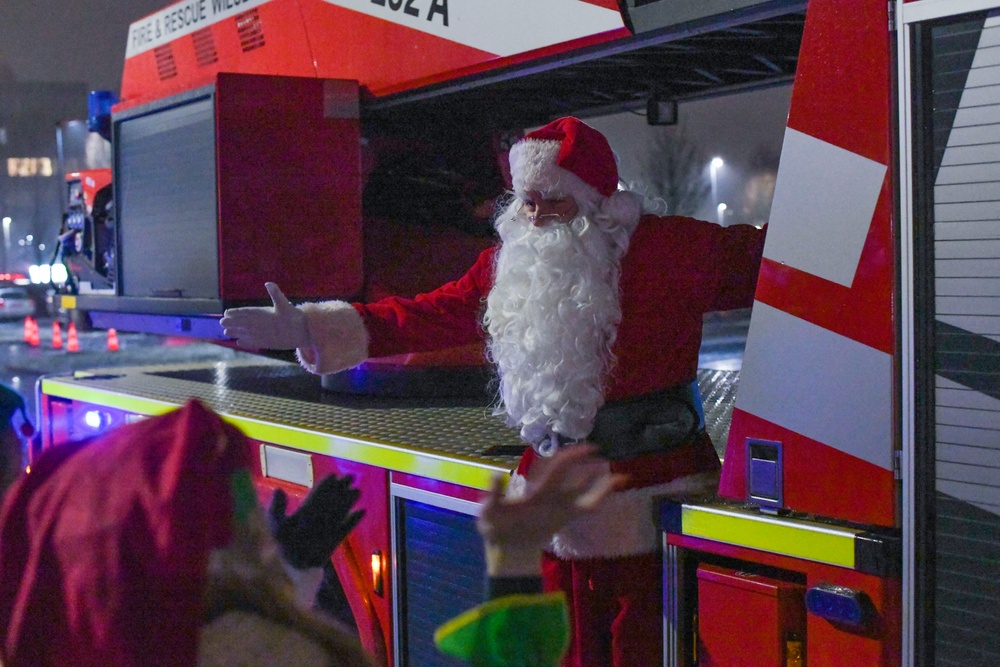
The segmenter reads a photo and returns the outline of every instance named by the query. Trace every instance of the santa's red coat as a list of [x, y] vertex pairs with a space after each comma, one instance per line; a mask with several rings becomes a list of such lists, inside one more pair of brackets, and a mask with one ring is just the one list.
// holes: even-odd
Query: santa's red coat
[[[606, 388], [605, 398], [609, 401], [641, 395], [694, 380], [696, 374], [704, 313], [752, 306], [765, 232], [748, 224], [728, 227], [684, 217], [661, 217], [646, 215], [640, 220], [623, 261], [620, 281], [622, 318], [613, 350], [617, 361]], [[371, 304], [352, 304], [363, 319], [368, 335], [368, 355], [374, 357], [435, 350], [484, 340], [482, 317], [487, 296], [493, 284], [495, 247], [484, 251], [468, 272], [460, 279], [412, 299], [390, 297]]]

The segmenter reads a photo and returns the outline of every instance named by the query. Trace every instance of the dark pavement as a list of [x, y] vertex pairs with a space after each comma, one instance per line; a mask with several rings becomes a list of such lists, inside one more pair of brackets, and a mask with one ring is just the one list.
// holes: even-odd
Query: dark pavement
[[21, 394], [27, 402], [30, 416], [37, 420], [35, 391], [38, 379], [44, 375], [60, 375], [88, 369], [222, 360], [251, 355], [205, 341], [195, 339], [128, 332], [117, 332], [118, 351], [108, 350], [108, 332], [103, 330], [77, 331], [79, 351], [71, 352], [67, 350], [68, 334], [66, 326], [61, 326], [62, 349], [53, 349], [53, 318], [46, 317], [38, 320], [40, 344], [36, 347], [24, 341], [24, 320], [0, 322], [0, 359], [2, 363], [0, 381]]

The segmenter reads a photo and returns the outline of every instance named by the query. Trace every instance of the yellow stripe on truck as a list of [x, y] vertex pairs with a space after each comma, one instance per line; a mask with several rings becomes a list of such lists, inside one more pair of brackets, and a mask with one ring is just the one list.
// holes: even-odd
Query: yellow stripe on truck
[[[242, 430], [248, 437], [269, 444], [366, 464], [477, 489], [485, 490], [490, 489], [494, 475], [507, 476], [508, 472], [499, 466], [484, 464], [417, 448], [404, 447], [374, 440], [328, 433], [230, 414], [218, 410], [222, 417]], [[144, 416], [163, 414], [179, 407], [176, 403], [132, 396], [117, 391], [96, 389], [53, 378], [43, 378], [41, 391], [46, 395], [117, 409]], [[87, 372], [78, 372], [75, 378], [86, 379]]]
[[855, 565], [854, 540], [857, 532], [812, 522], [785, 518], [778, 518], [712, 506], [696, 506], [684, 505], [681, 511], [682, 534], [687, 536], [853, 569]]

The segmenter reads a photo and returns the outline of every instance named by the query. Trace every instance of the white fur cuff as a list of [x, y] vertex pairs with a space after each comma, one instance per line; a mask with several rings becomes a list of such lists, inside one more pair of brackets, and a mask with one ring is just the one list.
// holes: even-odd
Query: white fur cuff
[[653, 498], [662, 494], [664, 485], [648, 487], [612, 493], [600, 505], [596, 511], [572, 521], [553, 537], [550, 550], [557, 556], [564, 559], [610, 558], [636, 555], [656, 551], [660, 543], [658, 526], [654, 512]]
[[576, 519], [554, 536], [551, 547], [554, 554], [563, 559], [610, 558], [636, 555], [658, 551], [661, 543], [657, 507], [659, 499], [713, 493], [718, 484], [718, 472], [694, 474], [676, 478], [669, 482], [612, 493], [598, 507], [596, 511]]
[[296, 353], [300, 364], [308, 371], [318, 374], [332, 373], [356, 366], [368, 358], [368, 334], [361, 316], [350, 303], [342, 301], [328, 301], [326, 302], [302, 304], [298, 306], [305, 314], [308, 329], [312, 343], [311, 347], [298, 349]]

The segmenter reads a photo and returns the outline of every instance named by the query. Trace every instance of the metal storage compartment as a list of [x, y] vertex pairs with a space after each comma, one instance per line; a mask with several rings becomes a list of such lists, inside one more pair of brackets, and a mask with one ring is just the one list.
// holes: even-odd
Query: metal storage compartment
[[806, 614], [803, 586], [758, 574], [703, 563], [697, 570], [698, 588], [698, 667], [780, 667], [788, 665], [804, 665]]

